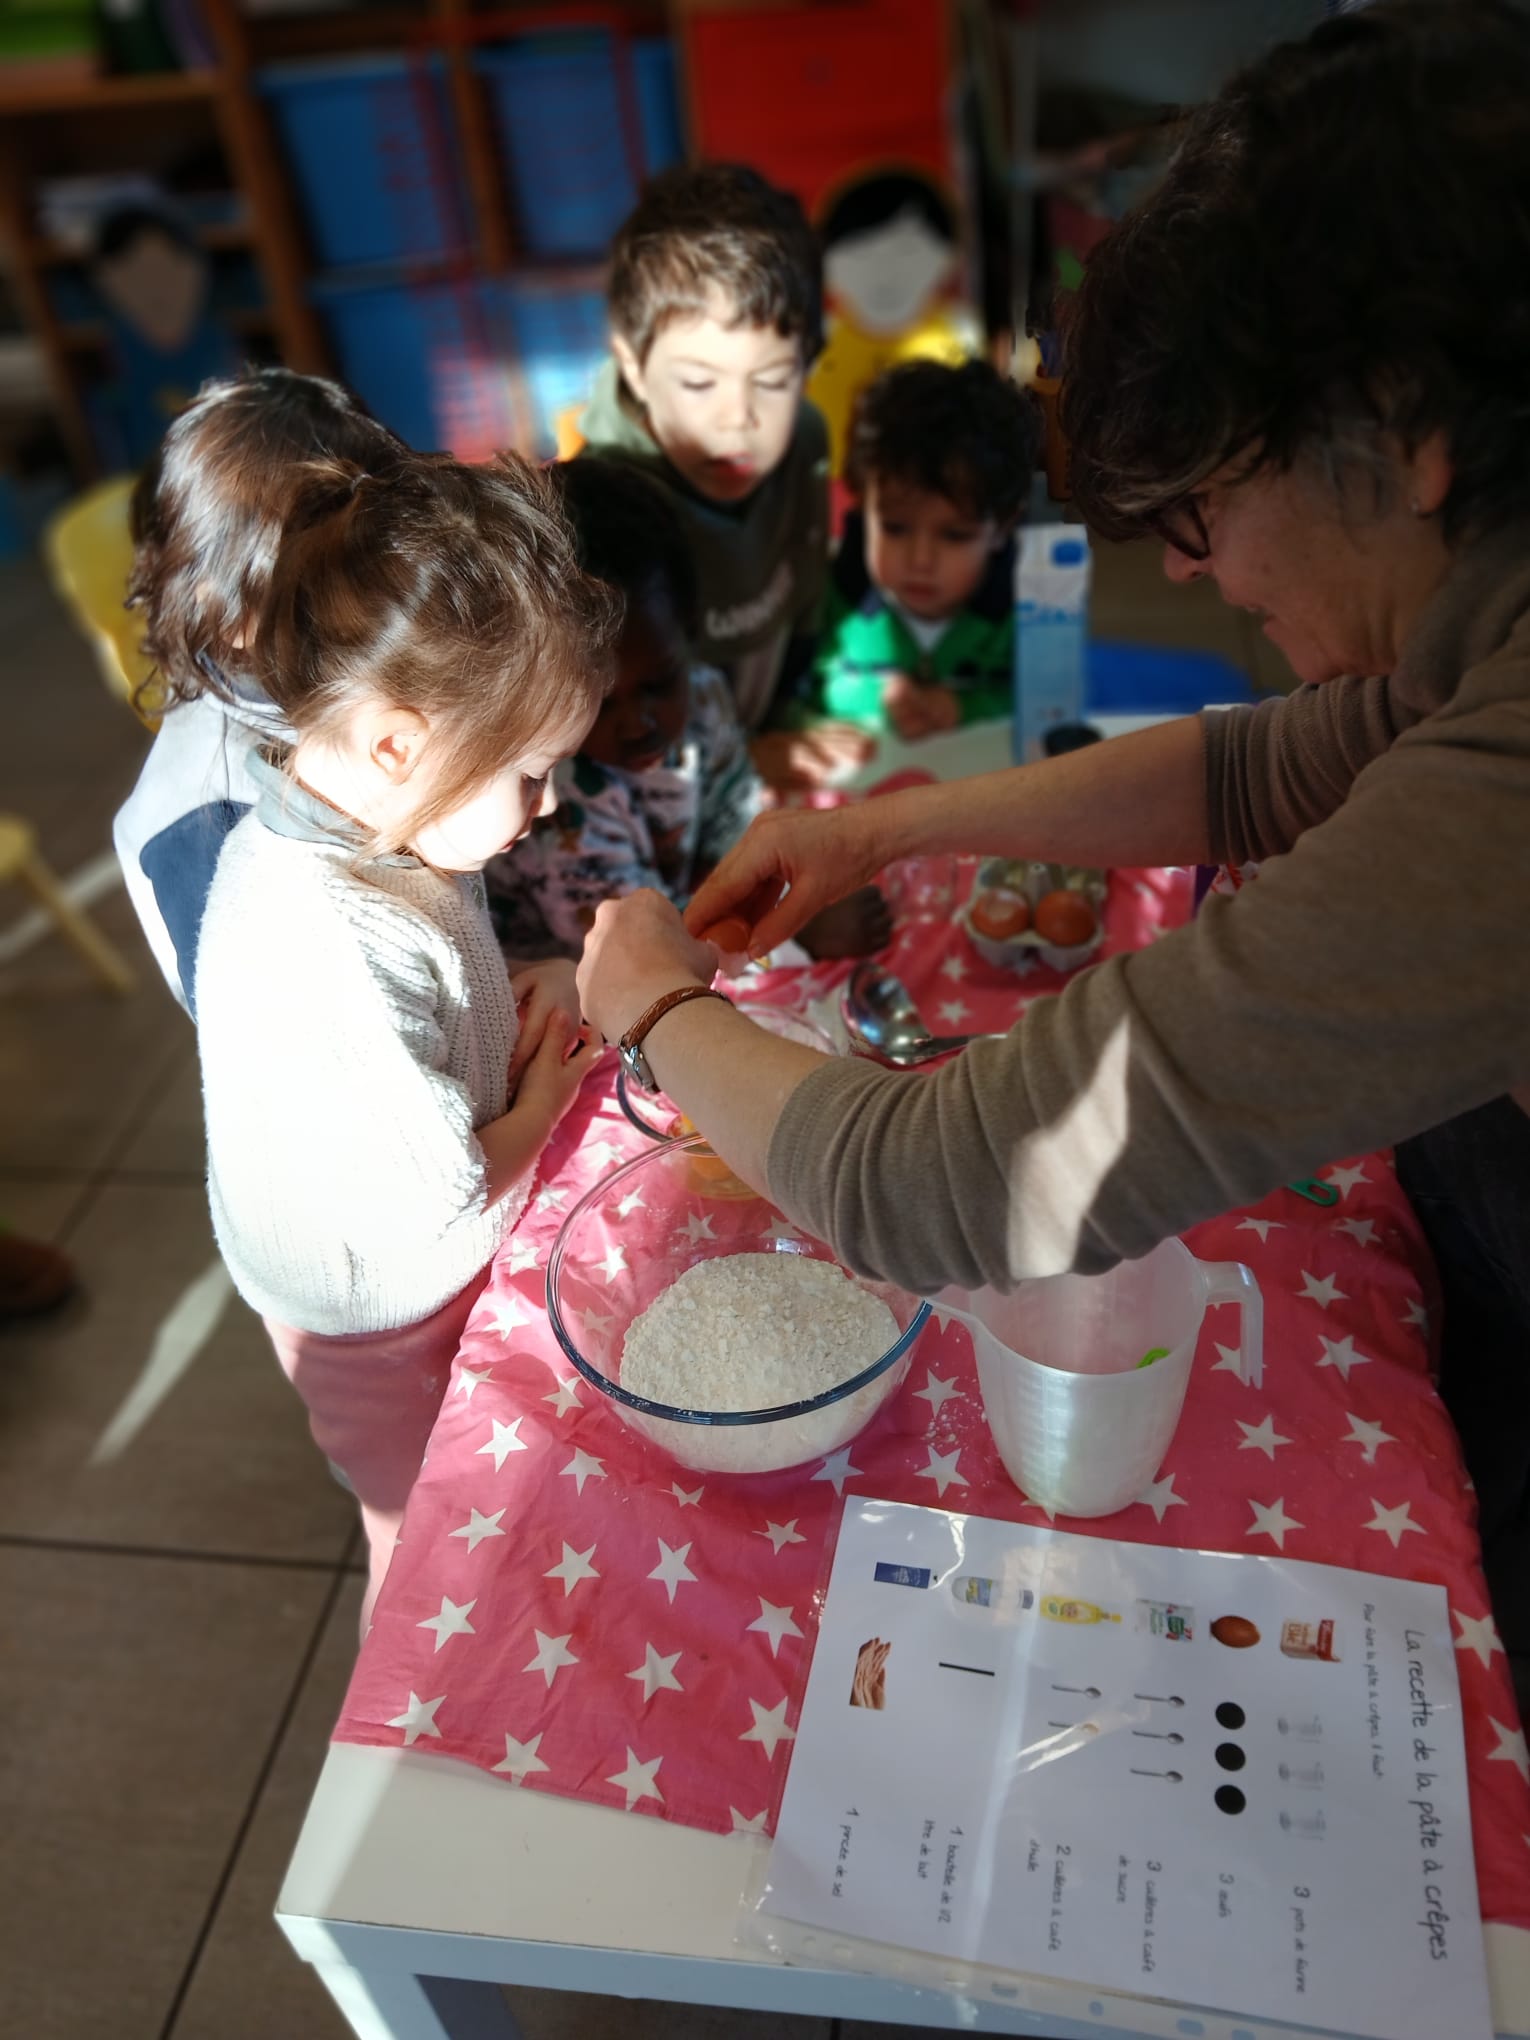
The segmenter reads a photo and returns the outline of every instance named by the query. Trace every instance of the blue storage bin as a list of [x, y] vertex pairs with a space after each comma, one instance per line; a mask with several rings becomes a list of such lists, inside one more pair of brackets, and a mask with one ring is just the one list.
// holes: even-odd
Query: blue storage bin
[[417, 450], [448, 449], [466, 458], [480, 458], [510, 442], [511, 422], [508, 381], [495, 306], [481, 283], [413, 285], [391, 278], [320, 280], [313, 293], [329, 329], [342, 379], [371, 413]]
[[501, 149], [520, 226], [520, 245], [535, 258], [556, 259], [603, 257], [618, 226], [635, 203], [641, 179], [678, 160], [682, 154], [672, 49], [666, 38], [637, 38], [630, 43], [640, 159], [633, 163], [618, 68], [620, 57], [616, 38], [606, 30], [528, 36], [504, 47], [482, 50], [474, 61], [488, 83]]
[[1253, 699], [1249, 675], [1222, 656], [1205, 651], [1094, 640], [1088, 645], [1085, 688], [1087, 714], [1191, 714], [1210, 704], [1242, 703]]
[[556, 420], [561, 412], [586, 400], [609, 349], [604, 295], [592, 281], [584, 283], [512, 279], [493, 286], [507, 338], [531, 412], [529, 444], [524, 430], [516, 436], [522, 451], [547, 459], [556, 452]]
[[257, 74], [259, 87], [269, 102], [298, 189], [315, 254], [323, 266], [365, 265], [455, 252], [468, 230], [441, 62], [414, 63], [401, 58], [369, 56], [355, 59], [272, 66]]

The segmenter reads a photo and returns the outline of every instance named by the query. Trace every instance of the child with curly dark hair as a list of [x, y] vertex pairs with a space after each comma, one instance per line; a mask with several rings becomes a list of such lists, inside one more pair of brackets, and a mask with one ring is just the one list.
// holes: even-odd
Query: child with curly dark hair
[[965, 722], [1010, 714], [1012, 695], [1014, 530], [1027, 497], [1040, 446], [1040, 418], [1033, 401], [986, 363], [917, 361], [892, 369], [863, 393], [852, 426], [845, 474], [859, 504], [848, 520], [834, 567], [825, 629], [815, 658], [815, 712], [912, 740]]

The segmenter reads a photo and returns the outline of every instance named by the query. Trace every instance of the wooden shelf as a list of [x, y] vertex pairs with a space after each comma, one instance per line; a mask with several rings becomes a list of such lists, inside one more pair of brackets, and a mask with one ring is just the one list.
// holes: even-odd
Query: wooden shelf
[[124, 76], [106, 76], [72, 82], [29, 81], [18, 71], [0, 78], [0, 117], [48, 116], [84, 111], [106, 111], [118, 108], [138, 108], [213, 100], [224, 86], [223, 72], [213, 69]]

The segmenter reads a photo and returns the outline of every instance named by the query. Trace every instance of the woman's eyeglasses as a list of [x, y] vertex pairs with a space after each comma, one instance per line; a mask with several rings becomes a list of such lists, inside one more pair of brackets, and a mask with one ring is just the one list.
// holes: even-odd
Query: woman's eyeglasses
[[1172, 501], [1148, 515], [1145, 521], [1154, 534], [1191, 561], [1202, 562], [1210, 559], [1212, 548], [1199, 497], [1193, 493]]

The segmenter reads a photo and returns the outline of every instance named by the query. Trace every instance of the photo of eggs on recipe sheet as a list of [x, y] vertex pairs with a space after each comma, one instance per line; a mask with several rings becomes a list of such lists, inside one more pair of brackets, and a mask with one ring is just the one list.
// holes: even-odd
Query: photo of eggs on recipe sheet
[[1443, 1589], [1300, 1562], [1149, 1547], [863, 1499], [846, 1506], [777, 1829], [763, 1911], [897, 1948], [1385, 2040], [1487, 2040], [1491, 2027], [1471, 1840], [1455, 1655]]

